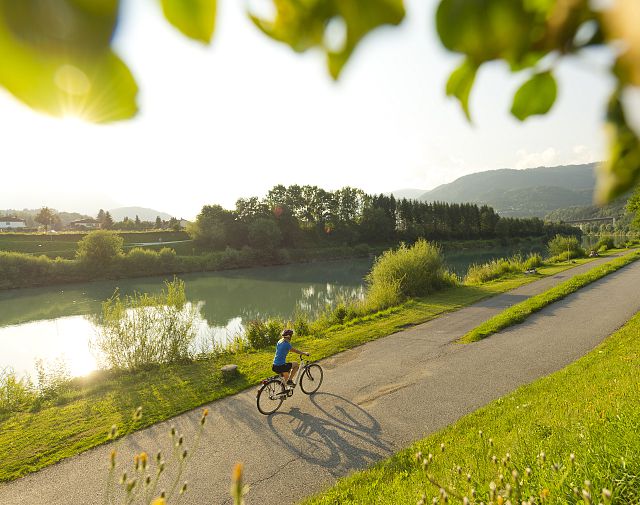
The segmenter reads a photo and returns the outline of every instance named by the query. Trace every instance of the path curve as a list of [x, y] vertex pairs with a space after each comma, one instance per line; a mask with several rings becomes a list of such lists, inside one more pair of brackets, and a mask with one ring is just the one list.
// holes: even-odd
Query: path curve
[[[187, 505], [232, 503], [228, 495], [230, 470], [237, 461], [244, 462], [247, 482], [251, 487], [246, 502], [266, 505], [294, 503], [333, 484], [340, 477], [369, 466], [514, 389], [566, 366], [591, 350], [640, 310], [637, 287], [640, 283], [640, 261], [627, 266], [535, 314], [525, 322], [476, 343], [462, 346], [456, 342], [463, 334], [502, 309], [612, 258], [608, 257], [561, 273], [323, 360], [325, 379], [320, 393], [308, 398], [299, 391], [284, 403], [280, 411], [269, 417], [261, 416], [255, 407], [255, 388], [209, 404], [210, 416], [198, 453], [190, 463], [185, 477], [189, 482], [189, 490], [180, 503]], [[102, 504], [111, 446], [99, 447], [19, 480], [0, 486], [0, 505]], [[118, 445], [119, 458], [128, 460], [138, 451], [168, 451], [170, 425], [186, 435], [187, 445], [194, 440], [201, 409], [196, 410], [126, 437]]]

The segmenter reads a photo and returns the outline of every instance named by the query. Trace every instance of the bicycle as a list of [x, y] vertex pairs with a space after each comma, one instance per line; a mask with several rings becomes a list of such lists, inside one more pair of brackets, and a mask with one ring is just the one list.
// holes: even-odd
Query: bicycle
[[293, 385], [287, 386], [284, 379], [281, 375], [276, 375], [268, 378], [261, 381], [261, 385], [257, 392], [256, 398], [256, 402], [259, 412], [265, 415], [270, 415], [278, 410], [286, 398], [291, 397], [299, 381], [302, 392], [308, 395], [310, 395], [316, 392], [321, 386], [323, 379], [323, 370], [320, 365], [305, 360], [301, 354], [300, 359], [300, 366]]

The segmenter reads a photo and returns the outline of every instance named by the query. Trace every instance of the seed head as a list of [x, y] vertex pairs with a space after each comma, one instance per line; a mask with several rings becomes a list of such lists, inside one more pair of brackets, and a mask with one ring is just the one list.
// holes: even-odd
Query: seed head
[[572, 453], [570, 455], [570, 460], [572, 464], [575, 462], [575, 455], [576, 454]]
[[460, 476], [462, 472], [462, 470], [460, 466], [459, 466], [456, 467], [456, 471]]
[[588, 490], [584, 489], [582, 491], [583, 500], [584, 500], [586, 504], [590, 504], [592, 503], [591, 499], [591, 495]]
[[546, 461], [546, 456], [544, 452], [541, 452], [539, 455], [539, 457], [543, 463], [544, 462]]
[[467, 472], [466, 477], [467, 482], [470, 482], [471, 480], [471, 475], [472, 474], [468, 473]]
[[114, 423], [114, 425], [112, 425], [109, 435], [109, 438], [112, 439], [116, 437], [117, 435], [117, 427]]
[[416, 461], [420, 462], [423, 458], [423, 455], [421, 451], [418, 451], [415, 455]]
[[116, 464], [116, 457], [117, 453], [115, 449], [112, 449], [111, 453], [110, 454], [110, 462], [111, 468], [114, 468]]
[[611, 500], [612, 496], [612, 492], [609, 490], [605, 488], [603, 488], [602, 491], [602, 496], [605, 502], [605, 503], [609, 503]]
[[187, 490], [187, 483], [186, 480], [180, 490], [180, 494], [184, 494]]
[[529, 467], [528, 466], [525, 470], [525, 473], [527, 477], [530, 477], [532, 473], [532, 469]]
[[189, 452], [185, 449], [182, 454], [182, 458], [183, 460], [187, 458], [188, 453]]
[[441, 452], [444, 452], [445, 450], [445, 445], [446, 444], [442, 443], [441, 442], [440, 447]]
[[136, 410], [133, 416], [134, 420], [140, 420], [142, 417], [142, 408], [140, 405]]

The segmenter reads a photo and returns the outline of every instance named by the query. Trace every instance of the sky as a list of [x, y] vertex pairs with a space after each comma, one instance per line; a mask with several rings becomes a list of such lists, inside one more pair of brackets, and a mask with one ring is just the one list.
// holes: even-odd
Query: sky
[[250, 2], [220, 0], [216, 31], [210, 47], [187, 39], [165, 22], [156, 1], [148, 0], [125, 0], [115, 42], [116, 49], [132, 71], [140, 87], [138, 116], [133, 120], [107, 125], [91, 125], [72, 118], [56, 119], [31, 111], [0, 88], [0, 165], [5, 181], [0, 187], [0, 209], [49, 207], [95, 215], [101, 207], [142, 206], [192, 220], [206, 203], [232, 208], [239, 197], [264, 196], [273, 185], [310, 184], [333, 190], [352, 185], [372, 194], [406, 188], [431, 189], [467, 174], [485, 170], [587, 163], [605, 158], [603, 114], [612, 83], [605, 70], [607, 55], [594, 53], [560, 64], [556, 73], [559, 84], [559, 97], [550, 114], [520, 122], [508, 114], [514, 93], [527, 76], [510, 74], [502, 63], [486, 64], [480, 71], [470, 100], [473, 124], [467, 122], [457, 102], [444, 96], [447, 75], [459, 64], [459, 56], [444, 51], [433, 28], [436, 0], [406, 0], [407, 16], [401, 26], [379, 29], [367, 37], [352, 56], [337, 83], [330, 78], [323, 56], [318, 52], [296, 53], [260, 33], [245, 15]]

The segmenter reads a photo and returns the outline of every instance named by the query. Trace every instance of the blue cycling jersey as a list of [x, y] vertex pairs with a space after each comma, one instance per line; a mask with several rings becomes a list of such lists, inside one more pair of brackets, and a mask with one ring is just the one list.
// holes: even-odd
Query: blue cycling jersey
[[281, 338], [276, 345], [276, 350], [273, 363], [275, 365], [283, 365], [286, 363], [286, 359], [287, 355], [292, 348], [292, 344], [285, 339]]

